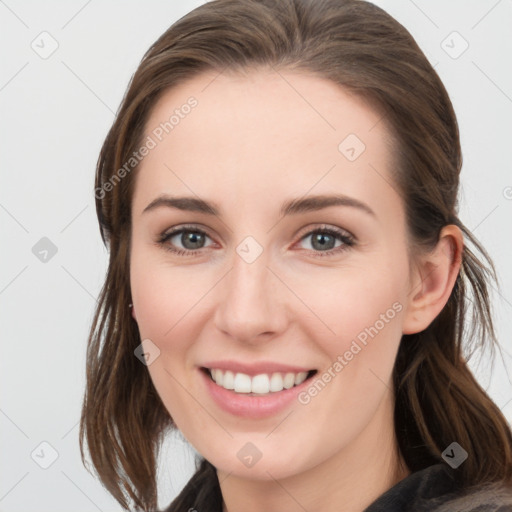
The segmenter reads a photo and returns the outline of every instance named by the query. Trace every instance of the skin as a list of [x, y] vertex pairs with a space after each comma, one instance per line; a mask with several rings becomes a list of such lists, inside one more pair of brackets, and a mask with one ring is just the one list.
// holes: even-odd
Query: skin
[[[459, 270], [463, 236], [455, 226], [445, 226], [436, 249], [411, 257], [402, 201], [390, 175], [394, 166], [391, 139], [380, 114], [372, 106], [325, 79], [289, 71], [277, 72], [259, 69], [245, 74], [206, 73], [165, 92], [146, 123], [146, 136], [193, 95], [199, 103], [143, 160], [137, 174], [132, 206], [131, 284], [134, 316], [143, 339], [150, 339], [161, 353], [147, 368], [166, 409], [189, 442], [217, 468], [226, 512], [279, 511], [360, 511], [410, 472], [397, 452], [393, 421], [392, 371], [401, 335], [424, 330], [445, 306]], [[240, 419], [220, 409], [206, 392], [197, 367], [208, 360], [273, 361], [327, 371], [360, 333], [398, 302], [401, 308], [350, 362], [307, 404], [295, 402], [281, 413], [265, 419]], [[280, 218], [279, 210], [283, 201], [308, 195], [340, 193], [367, 204], [374, 216], [351, 206], [335, 206]], [[184, 211], [164, 206], [142, 212], [151, 202], [162, 194], [195, 196], [219, 205], [219, 216]], [[329, 256], [322, 256], [310, 233], [324, 225], [351, 233], [356, 243], [334, 252], [343, 243], [337, 239]], [[179, 234], [162, 246], [156, 242], [164, 231], [190, 223], [208, 233], [202, 248], [185, 247]], [[355, 161], [349, 161], [337, 148], [348, 134], [355, 134], [367, 147]], [[249, 265], [235, 249], [249, 235], [264, 249], [260, 256]], [[253, 443], [263, 455], [253, 467], [245, 467], [236, 454], [247, 442]], [[195, 255], [178, 255], [165, 248], [172, 247], [197, 251]]]

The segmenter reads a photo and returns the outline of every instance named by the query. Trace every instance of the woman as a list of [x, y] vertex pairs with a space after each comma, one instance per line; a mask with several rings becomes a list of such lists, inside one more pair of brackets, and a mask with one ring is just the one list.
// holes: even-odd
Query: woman
[[[156, 455], [168, 430], [178, 428], [200, 455], [198, 470], [167, 511], [352, 510], [512, 510], [512, 434], [504, 416], [473, 377], [466, 362], [467, 348], [495, 342], [487, 288], [494, 267], [482, 247], [458, 218], [456, 208], [461, 156], [456, 116], [441, 81], [409, 33], [380, 8], [359, 0], [216, 0], [199, 7], [178, 21], [149, 49], [136, 72], [99, 156], [95, 190], [101, 233], [110, 250], [109, 268], [89, 340], [87, 383], [81, 422], [81, 450], [85, 439], [100, 480], [125, 509], [156, 510]], [[468, 246], [471, 242], [487, 260], [486, 267]], [[467, 317], [468, 302], [473, 303], [474, 315]], [[462, 327], [472, 321], [469, 338]]]

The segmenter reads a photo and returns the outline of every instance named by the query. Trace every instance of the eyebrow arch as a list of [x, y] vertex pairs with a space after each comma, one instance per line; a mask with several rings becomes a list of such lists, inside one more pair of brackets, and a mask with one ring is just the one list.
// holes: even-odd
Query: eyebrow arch
[[[315, 195], [289, 200], [283, 204], [280, 210], [280, 215], [285, 216], [320, 210], [326, 208], [334, 206], [346, 206], [356, 208], [370, 215], [375, 216], [374, 211], [366, 204], [354, 198], [343, 195]], [[154, 200], [144, 209], [142, 213], [150, 211], [162, 206], [186, 211], [203, 213], [209, 215], [219, 216], [220, 210], [218, 206], [195, 197], [180, 197], [164, 195], [158, 197]]]

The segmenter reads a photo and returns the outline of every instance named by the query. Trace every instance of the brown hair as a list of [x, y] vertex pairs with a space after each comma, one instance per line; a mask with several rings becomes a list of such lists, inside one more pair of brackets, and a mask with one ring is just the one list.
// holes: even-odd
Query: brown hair
[[[133, 354], [140, 341], [137, 325], [131, 318], [129, 281], [131, 204], [135, 171], [113, 183], [113, 176], [140, 146], [149, 113], [163, 92], [207, 70], [240, 71], [262, 67], [303, 71], [332, 81], [379, 106], [385, 114], [384, 120], [398, 142], [399, 167], [395, 180], [404, 201], [411, 242], [416, 247], [436, 244], [442, 226], [456, 223], [465, 235], [461, 269], [447, 304], [428, 328], [419, 333], [402, 337], [394, 369], [395, 403], [395, 429], [401, 454], [412, 472], [442, 461], [441, 452], [455, 440], [470, 454], [467, 460], [452, 473], [463, 490], [484, 483], [512, 483], [512, 434], [506, 419], [473, 376], [466, 362], [473, 350], [497, 347], [491, 315], [487, 283], [496, 276], [490, 257], [457, 217], [457, 193], [462, 162], [457, 121], [450, 100], [440, 79], [408, 31], [382, 9], [361, 0], [214, 0], [202, 5], [173, 24], [146, 52], [130, 83], [115, 120], [100, 151], [96, 176], [96, 204], [102, 239], [110, 250], [109, 266], [91, 330], [87, 352], [87, 384], [80, 425], [80, 446], [83, 461], [85, 437], [93, 464], [104, 486], [127, 510], [130, 505], [146, 511], [157, 508], [156, 461], [160, 445], [173, 422], [155, 390], [146, 367]], [[221, 497], [214, 467], [202, 459], [198, 470], [169, 509], [184, 512], [194, 505], [199, 511], [221, 510]], [[469, 248], [467, 241], [484, 256], [485, 266]]]

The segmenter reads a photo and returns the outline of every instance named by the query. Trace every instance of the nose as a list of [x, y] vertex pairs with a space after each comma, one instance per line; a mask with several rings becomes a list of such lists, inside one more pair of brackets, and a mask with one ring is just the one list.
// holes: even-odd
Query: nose
[[286, 329], [289, 319], [285, 287], [268, 267], [269, 262], [264, 251], [254, 262], [249, 263], [242, 258], [238, 254], [234, 254], [230, 270], [219, 285], [214, 321], [217, 328], [226, 335], [237, 341], [248, 344], [260, 344], [279, 336]]

